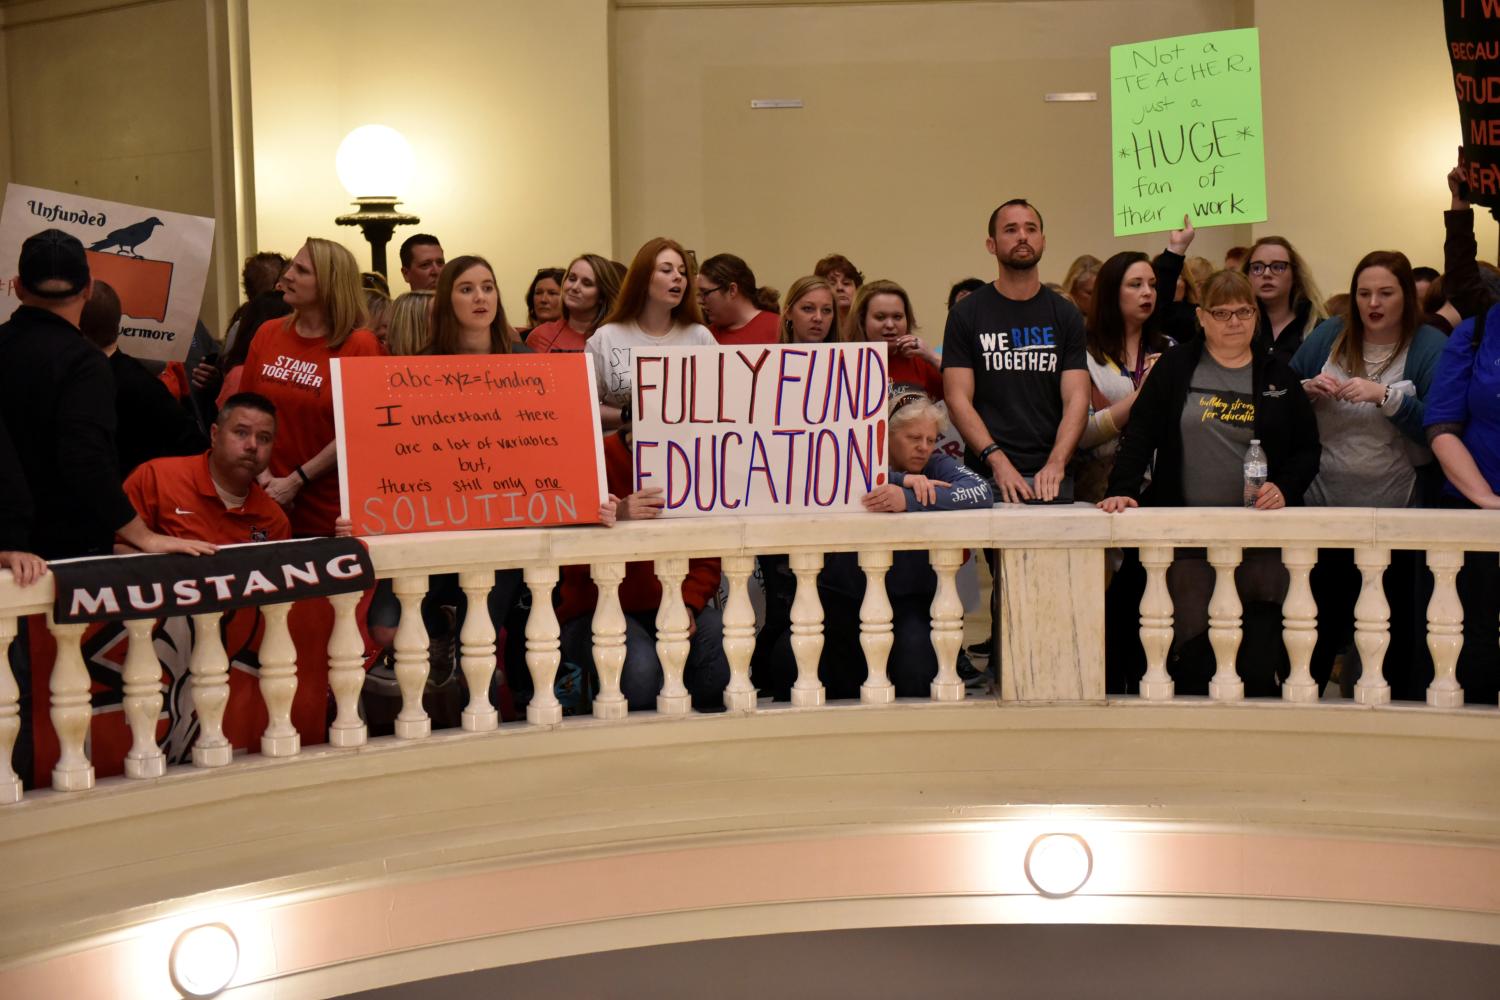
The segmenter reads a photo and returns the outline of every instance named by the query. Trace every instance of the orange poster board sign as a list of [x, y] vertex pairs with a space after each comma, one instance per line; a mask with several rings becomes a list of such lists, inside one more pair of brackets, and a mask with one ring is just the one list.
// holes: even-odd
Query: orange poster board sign
[[163, 322], [166, 318], [173, 271], [173, 262], [132, 257], [113, 253], [86, 251], [91, 277], [109, 283], [121, 300], [122, 315], [135, 319], [147, 319]]
[[598, 508], [606, 496], [602, 445], [592, 359], [588, 354], [553, 354], [351, 358], [332, 361], [337, 444], [343, 516], [351, 518], [355, 535], [598, 523]]

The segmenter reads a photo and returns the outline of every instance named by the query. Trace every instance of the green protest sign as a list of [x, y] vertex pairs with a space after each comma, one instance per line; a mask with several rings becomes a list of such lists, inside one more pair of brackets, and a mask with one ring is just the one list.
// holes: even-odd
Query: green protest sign
[[1114, 231], [1117, 236], [1165, 231], [1180, 227], [1186, 213], [1198, 228], [1265, 221], [1267, 216], [1261, 97], [1261, 70], [1257, 29], [1239, 29], [1164, 39], [1111, 47], [1112, 149], [1114, 188]]

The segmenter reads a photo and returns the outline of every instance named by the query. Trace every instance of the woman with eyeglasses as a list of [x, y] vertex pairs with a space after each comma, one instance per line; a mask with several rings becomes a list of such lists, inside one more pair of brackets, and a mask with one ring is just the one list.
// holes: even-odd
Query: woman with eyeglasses
[[1289, 241], [1280, 236], [1265, 236], [1254, 243], [1243, 265], [1243, 273], [1250, 278], [1260, 309], [1260, 317], [1256, 338], [1259, 346], [1289, 363], [1300, 347], [1305, 336], [1327, 317], [1322, 304], [1324, 300], [1306, 264]]
[[633, 393], [632, 352], [639, 348], [687, 346], [717, 346], [712, 334], [703, 324], [697, 300], [691, 293], [695, 272], [686, 250], [675, 240], [659, 236], [646, 242], [637, 252], [624, 276], [618, 300], [588, 342], [587, 349], [594, 357], [602, 426], [606, 432], [631, 422], [630, 405]]
[[[1317, 420], [1294, 370], [1255, 341], [1257, 305], [1250, 281], [1239, 273], [1220, 271], [1205, 282], [1197, 315], [1205, 336], [1165, 351], [1142, 386], [1119, 447], [1101, 510], [1115, 514], [1140, 505], [1250, 507], [1262, 511], [1300, 504], [1318, 469], [1320, 451]], [[1280, 644], [1280, 607], [1287, 580], [1276, 550], [1247, 549], [1236, 578], [1248, 610], [1239, 660], [1247, 695], [1274, 694], [1286, 659]], [[1174, 649], [1179, 655], [1178, 693], [1206, 693], [1214, 658], [1207, 640], [1207, 608], [1215, 574], [1201, 554], [1181, 549], [1167, 576], [1174, 603]], [[1268, 460], [1268, 479], [1252, 493], [1245, 484], [1243, 462], [1253, 440], [1258, 440]], [[1134, 574], [1121, 572], [1114, 584], [1132, 587]]]
[[715, 255], [704, 261], [695, 280], [695, 293], [705, 321], [718, 344], [724, 346], [776, 343], [779, 335], [779, 293], [773, 288], [757, 286], [754, 274], [746, 262], [738, 256], [726, 253]]

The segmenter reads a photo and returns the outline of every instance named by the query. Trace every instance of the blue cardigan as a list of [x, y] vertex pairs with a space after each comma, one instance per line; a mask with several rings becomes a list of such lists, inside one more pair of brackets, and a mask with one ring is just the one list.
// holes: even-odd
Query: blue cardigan
[[[1398, 410], [1390, 419], [1412, 441], [1425, 445], [1424, 418], [1425, 402], [1439, 361], [1448, 339], [1435, 327], [1424, 325], [1417, 329], [1408, 349], [1404, 369], [1404, 378], [1413, 382], [1416, 388], [1416, 395], [1404, 397]], [[1318, 375], [1328, 360], [1334, 342], [1343, 329], [1343, 317], [1333, 317], [1319, 324], [1306, 338], [1292, 359], [1291, 366], [1302, 379], [1310, 379]]]

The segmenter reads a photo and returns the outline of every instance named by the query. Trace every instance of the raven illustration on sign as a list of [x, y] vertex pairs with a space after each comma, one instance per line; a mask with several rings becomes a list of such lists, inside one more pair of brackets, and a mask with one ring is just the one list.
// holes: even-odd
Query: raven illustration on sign
[[91, 245], [88, 249], [98, 252], [114, 247], [118, 247], [117, 253], [139, 258], [140, 254], [136, 253], [136, 246], [150, 238], [156, 226], [164, 225], [160, 219], [154, 216], [144, 221], [110, 232], [107, 237]]

